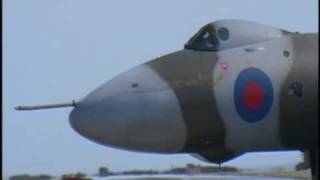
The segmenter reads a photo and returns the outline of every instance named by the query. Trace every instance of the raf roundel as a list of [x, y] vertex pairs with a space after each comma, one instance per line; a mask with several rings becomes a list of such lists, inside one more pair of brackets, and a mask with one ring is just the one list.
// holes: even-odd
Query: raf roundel
[[272, 84], [270, 80], [266, 74], [260, 70], [256, 68], [249, 68], [242, 71], [238, 76], [235, 82], [234, 95], [234, 100], [236, 109], [240, 117], [244, 120], [248, 122], [256, 122], [262, 120], [266, 115], [269, 111], [272, 105], [273, 99], [273, 89]]

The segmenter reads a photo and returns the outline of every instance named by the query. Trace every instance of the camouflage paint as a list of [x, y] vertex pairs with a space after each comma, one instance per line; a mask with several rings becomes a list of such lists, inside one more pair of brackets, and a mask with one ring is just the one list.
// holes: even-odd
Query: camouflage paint
[[181, 151], [184, 147], [186, 139], [186, 129], [178, 100], [166, 81], [165, 81], [153, 70], [149, 66], [142, 64], [112, 79], [93, 91], [86, 97], [73, 110], [70, 115], [70, 122], [73, 128], [80, 134], [96, 142], [122, 149], [127, 149], [135, 151], [166, 153], [176, 153]]
[[[298, 34], [292, 37], [294, 48], [294, 53], [293, 64], [284, 83], [283, 83], [280, 96], [280, 115], [281, 119], [280, 123], [281, 137], [282, 142], [289, 148], [300, 149], [318, 146], [318, 129], [319, 113], [318, 115], [319, 102], [318, 71], [319, 60], [318, 51], [318, 34]], [[303, 85], [303, 94], [300, 98], [291, 94], [288, 90], [291, 85], [296, 82], [301, 82]]]
[[168, 83], [173, 90], [180, 104], [187, 130], [187, 140], [183, 152], [196, 152], [204, 150], [222, 149], [224, 148], [226, 132], [225, 129], [224, 124], [217, 111], [215, 100], [212, 90], [213, 82], [212, 71], [217, 62], [217, 57], [215, 52], [200, 52], [184, 50], [168, 55], [147, 63], [154, 70]]

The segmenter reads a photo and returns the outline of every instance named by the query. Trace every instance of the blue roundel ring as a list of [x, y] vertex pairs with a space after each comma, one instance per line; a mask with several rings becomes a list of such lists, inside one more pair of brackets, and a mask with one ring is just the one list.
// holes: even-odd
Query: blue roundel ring
[[[256, 68], [248, 68], [240, 72], [235, 82], [234, 95], [234, 101], [236, 110], [242, 119], [248, 122], [256, 122], [262, 120], [266, 115], [269, 111], [272, 105], [273, 99], [273, 88], [272, 84], [270, 80], [266, 74], [260, 70]], [[259, 101], [259, 104], [253, 109], [247, 105], [250, 98], [254, 101]], [[253, 89], [251, 85], [251, 89], [258, 91], [258, 95], [260, 94], [258, 100], [256, 100], [257, 92], [253, 92], [248, 89], [248, 84], [255, 84]], [[249, 96], [249, 100], [245, 99]]]

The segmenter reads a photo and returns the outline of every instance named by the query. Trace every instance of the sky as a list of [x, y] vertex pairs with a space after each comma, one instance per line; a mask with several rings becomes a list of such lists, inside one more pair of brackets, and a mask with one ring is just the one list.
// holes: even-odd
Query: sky
[[[101, 84], [115, 76], [135, 66], [143, 63], [158, 56], [182, 49], [185, 42], [202, 26], [213, 21], [223, 19], [241, 19], [255, 21], [260, 23], [293, 31], [306, 32], [318, 32], [318, 0], [266, 0], [262, 1], [254, 0], [233, 1], [229, 0], [140, 0], [136, 1], [122, 0], [97, 0], [93, 1], [77, 0], [30, 0], [26, 1], [12, 0], [3, 0], [3, 139], [3, 176], [25, 173], [44, 173], [56, 175], [81, 171], [90, 174], [96, 173], [99, 166], [105, 166], [114, 171], [134, 169], [166, 169], [172, 166], [181, 166], [190, 163], [209, 165], [186, 154], [178, 155], [163, 155], [131, 152], [115, 149], [100, 145], [86, 139], [78, 134], [70, 127], [68, 119], [71, 108], [24, 112], [14, 110], [15, 106], [21, 104], [32, 104], [51, 103], [81, 98]], [[293, 166], [301, 160], [300, 152], [249, 153], [224, 164], [244, 168], [271, 168], [285, 166]]]

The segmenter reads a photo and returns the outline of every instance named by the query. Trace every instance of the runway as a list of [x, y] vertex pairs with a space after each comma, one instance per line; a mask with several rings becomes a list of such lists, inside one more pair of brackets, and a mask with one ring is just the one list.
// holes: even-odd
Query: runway
[[224, 174], [219, 175], [215, 174], [216, 175], [208, 174], [206, 175], [121, 175], [117, 176], [101, 177], [96, 177], [92, 179], [95, 180], [291, 180], [306, 179], [304, 178], [291, 178], [277, 177], [257, 176], [237, 175], [222, 175]]

